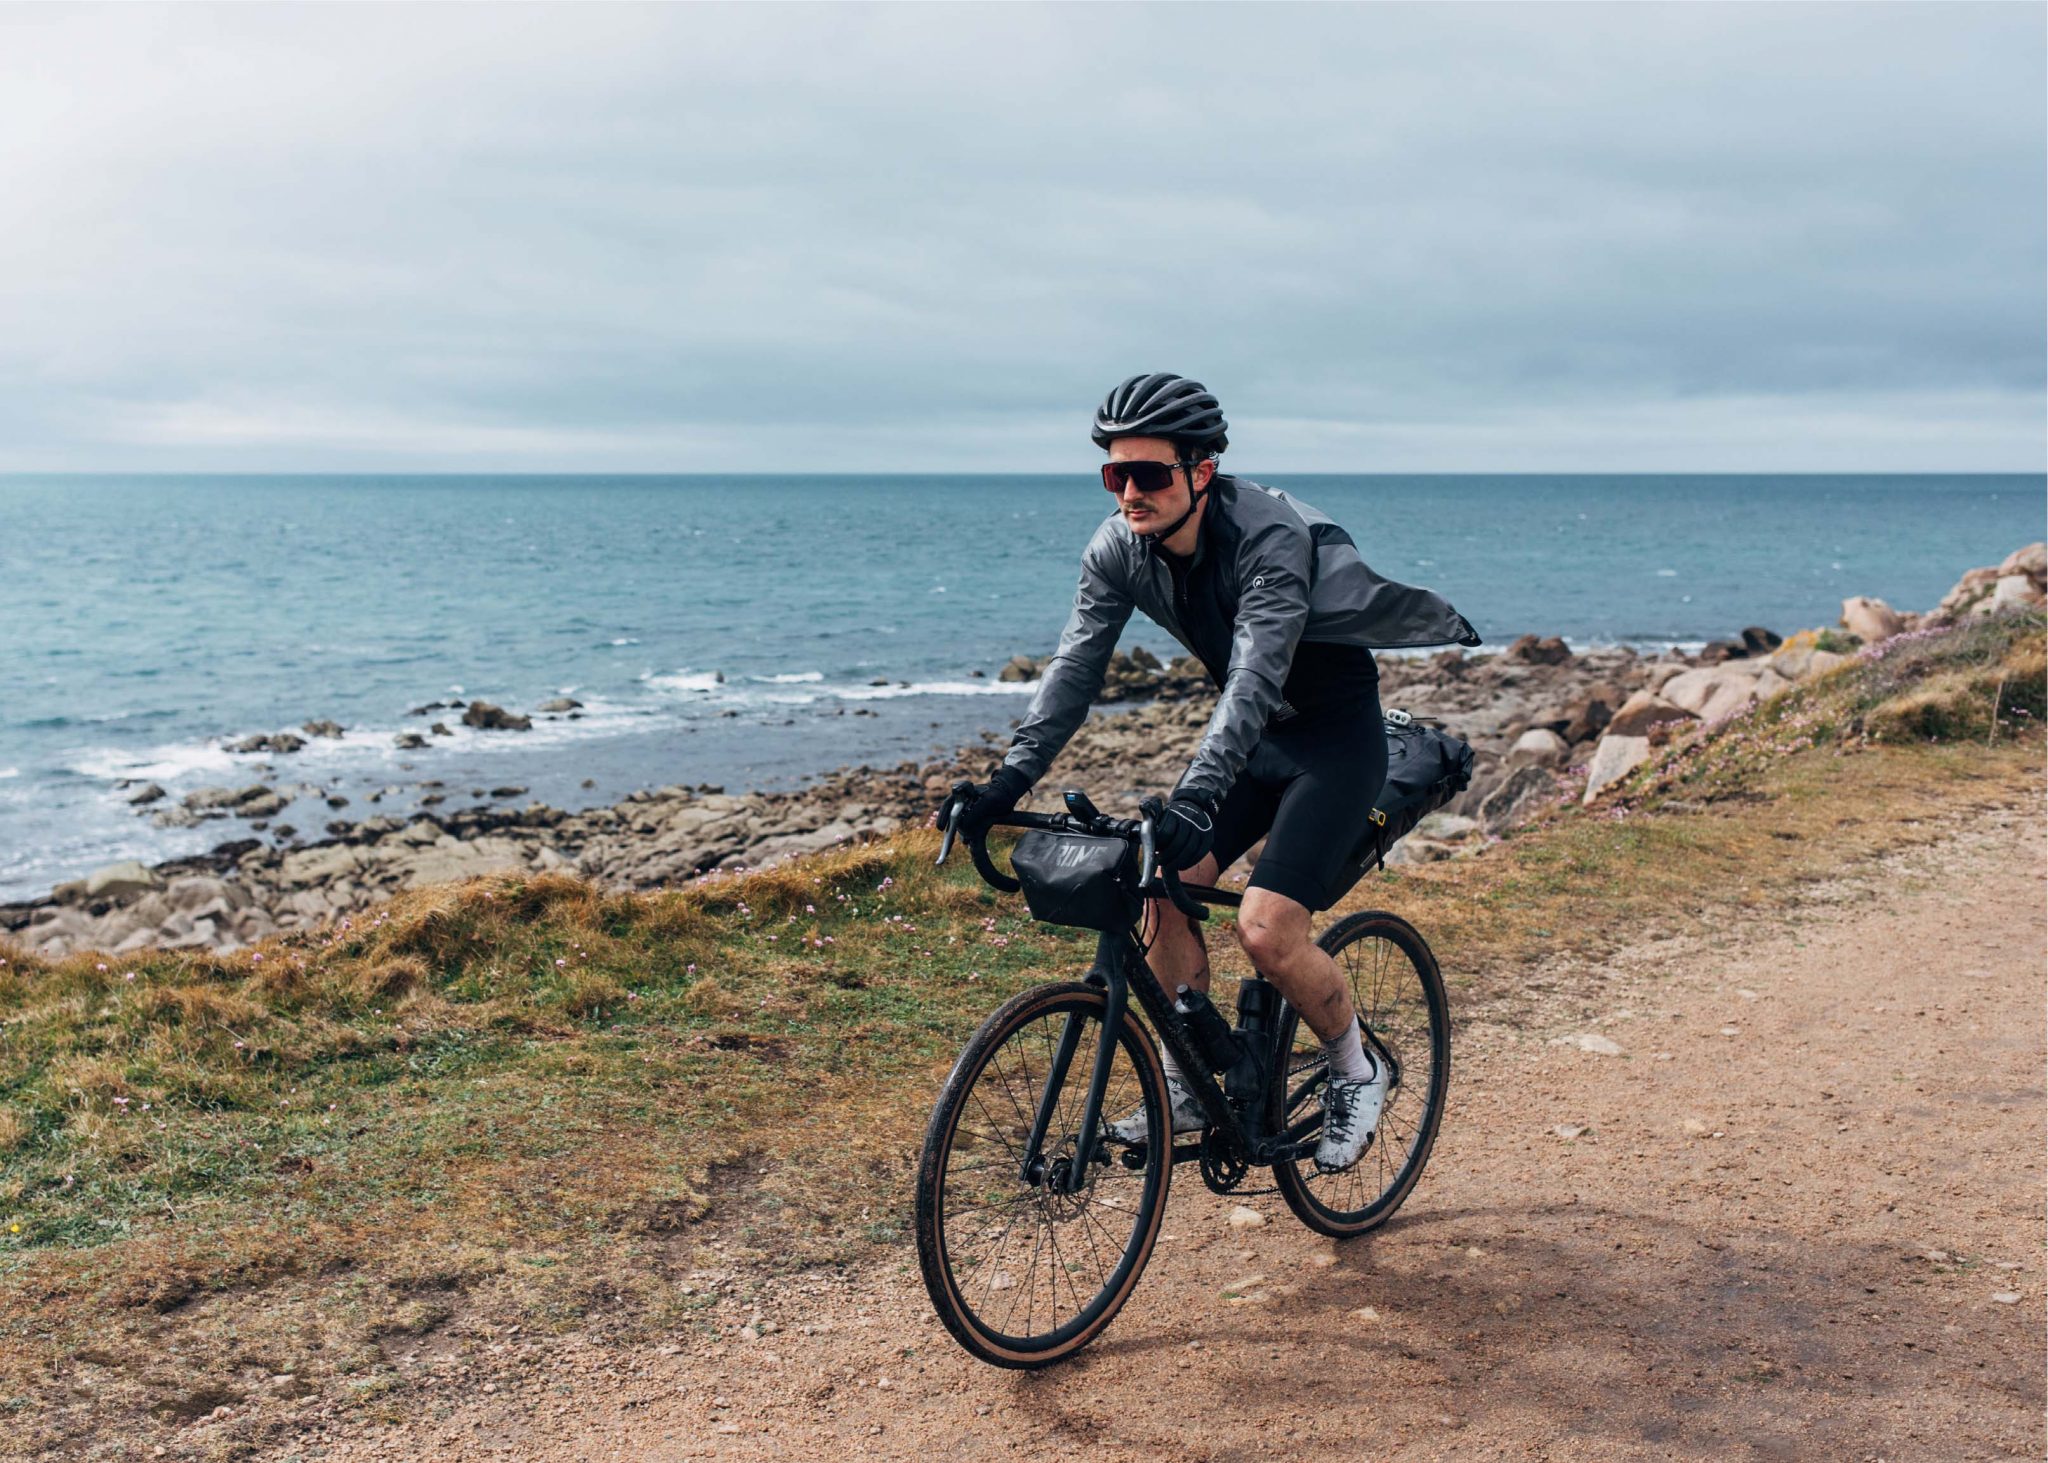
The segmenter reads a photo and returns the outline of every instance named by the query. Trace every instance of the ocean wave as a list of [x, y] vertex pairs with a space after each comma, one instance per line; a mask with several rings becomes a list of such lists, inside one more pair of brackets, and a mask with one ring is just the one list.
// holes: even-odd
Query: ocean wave
[[793, 684], [822, 682], [824, 678], [823, 672], [813, 671], [785, 673], [748, 677], [751, 681], [767, 684]]
[[8, 767], [4, 768], [0, 768], [0, 779], [7, 779], [21, 776], [21, 770], [17, 767]]
[[832, 694], [842, 699], [859, 700], [888, 699], [916, 696], [969, 696], [1029, 694], [1037, 689], [1035, 683], [1004, 682], [983, 680], [917, 682], [906, 685], [870, 686], [835, 688]]
[[637, 679], [644, 684], [659, 691], [707, 693], [720, 690], [724, 684], [722, 675], [717, 671], [701, 672], [683, 669], [659, 674], [646, 672]]
[[606, 642], [609, 647], [623, 647], [640, 645], [641, 641], [635, 637], [617, 637]]
[[215, 742], [166, 743], [137, 752], [132, 749], [103, 747], [87, 749], [64, 767], [78, 775], [99, 780], [134, 779], [167, 782], [201, 772], [224, 772], [251, 758], [239, 758]]

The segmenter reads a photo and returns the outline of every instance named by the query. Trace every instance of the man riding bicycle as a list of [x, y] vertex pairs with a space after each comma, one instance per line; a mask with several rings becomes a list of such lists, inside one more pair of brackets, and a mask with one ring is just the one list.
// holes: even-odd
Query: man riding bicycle
[[[1207, 886], [1263, 836], [1266, 841], [1243, 897], [1236, 935], [1247, 956], [1315, 1031], [1330, 1059], [1316, 1165], [1330, 1173], [1356, 1163], [1377, 1127], [1389, 1076], [1366, 1050], [1343, 971], [1310, 938], [1311, 917], [1343, 895], [1346, 865], [1367, 834], [1389, 760], [1372, 649], [1479, 643], [1469, 623], [1435, 593], [1382, 579], [1365, 565], [1348, 534], [1324, 514], [1280, 491], [1217, 472], [1228, 428], [1217, 398], [1198, 382], [1168, 373], [1132, 376], [1110, 392], [1096, 412], [1091, 437], [1108, 455], [1101, 479], [1118, 504], [1085, 549], [1073, 612], [1003, 765], [974, 790], [956, 825], [973, 836], [1015, 809], [1078, 728], [1103, 682], [1109, 658], [1133, 609], [1141, 609], [1197, 657], [1219, 689], [1217, 705], [1191, 764], [1168, 799], [1148, 798], [1160, 862]], [[1155, 898], [1146, 914], [1147, 965], [1169, 995], [1182, 984], [1207, 992], [1211, 972], [1199, 925]], [[1206, 1120], [1168, 1051], [1163, 1053], [1174, 1133], [1200, 1131]], [[1142, 1112], [1113, 1129], [1126, 1142], [1144, 1141], [1147, 1123]]]

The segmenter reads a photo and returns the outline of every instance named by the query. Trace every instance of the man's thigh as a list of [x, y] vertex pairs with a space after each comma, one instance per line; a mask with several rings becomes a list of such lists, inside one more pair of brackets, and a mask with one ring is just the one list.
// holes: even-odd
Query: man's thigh
[[1268, 743], [1262, 742], [1255, 750], [1218, 809], [1212, 852], [1219, 876], [1270, 832], [1284, 793], [1300, 769]]
[[1252, 887], [1278, 893], [1314, 912], [1328, 908], [1338, 898], [1349, 858], [1371, 827], [1371, 811], [1385, 779], [1386, 752], [1383, 728], [1375, 721], [1349, 735], [1324, 737], [1312, 756], [1299, 759], [1300, 773], [1281, 790], [1260, 858], [1249, 879]]

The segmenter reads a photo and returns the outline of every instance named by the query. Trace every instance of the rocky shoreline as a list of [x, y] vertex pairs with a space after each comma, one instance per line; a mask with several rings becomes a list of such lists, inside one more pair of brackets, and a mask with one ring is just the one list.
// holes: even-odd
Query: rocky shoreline
[[[608, 887], [651, 889], [881, 836], [924, 819], [955, 779], [984, 776], [1009, 739], [994, 731], [944, 758], [837, 770], [794, 792], [732, 794], [712, 785], [659, 787], [595, 809], [472, 807], [442, 815], [430, 790], [414, 815], [331, 822], [317, 843], [230, 839], [203, 855], [158, 864], [116, 863], [32, 901], [0, 905], [0, 935], [46, 958], [93, 948], [118, 953], [149, 947], [234, 949], [280, 932], [346, 919], [403, 889], [511, 869], [573, 872]], [[1381, 657], [1382, 703], [1443, 724], [1473, 744], [1478, 765], [1471, 787], [1396, 846], [1397, 860], [1451, 857], [1567, 798], [1593, 802], [1663, 741], [1695, 722], [1721, 722], [1880, 641], [1993, 610], [2048, 601], [2048, 549], [2034, 543], [1994, 566], [1971, 570], [1934, 610], [1915, 616], [1863, 597], [1845, 601], [1840, 625], [1782, 636], [1756, 626], [1693, 655], [1612, 648], [1575, 653], [1560, 640], [1526, 635], [1497, 653]], [[1116, 657], [1101, 703], [1130, 708], [1095, 712], [1061, 758], [1036, 804], [1048, 807], [1060, 787], [1083, 786], [1106, 811], [1169, 788], [1185, 767], [1213, 706], [1207, 677], [1186, 657], [1166, 665], [1141, 650]], [[174, 821], [232, 818], [259, 829], [286, 804], [290, 790], [263, 785], [200, 790], [151, 814]], [[471, 725], [516, 731], [529, 716], [474, 702], [419, 709], [456, 712]], [[1043, 663], [1019, 656], [1000, 672], [1002, 680], [1030, 681]], [[274, 733], [245, 749], [289, 754], [297, 733]], [[165, 796], [152, 785], [130, 799], [147, 812]], [[573, 702], [535, 707], [535, 715], [575, 715]], [[340, 735], [333, 723], [308, 722], [306, 736]]]

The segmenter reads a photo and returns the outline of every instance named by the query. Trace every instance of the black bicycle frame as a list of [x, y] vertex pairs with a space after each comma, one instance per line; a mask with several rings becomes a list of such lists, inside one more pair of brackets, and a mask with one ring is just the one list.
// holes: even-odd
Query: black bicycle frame
[[[1095, 961], [1086, 978], [1106, 990], [1103, 1030], [1081, 1116], [1074, 1159], [1064, 1173], [1049, 1174], [1042, 1148], [1083, 1033], [1081, 1013], [1070, 1014], [1057, 1043], [1020, 1167], [1021, 1180], [1035, 1187], [1052, 1180], [1059, 1193], [1078, 1194], [1101, 1150], [1097, 1133], [1115, 1049], [1124, 1026], [1133, 984], [1156, 1033], [1172, 1053], [1185, 1080], [1235, 1160], [1264, 1165], [1299, 1158], [1308, 1152], [1321, 1115], [1309, 1115], [1277, 1137], [1263, 1132], [1268, 1082], [1288, 1079], [1265, 1046], [1272, 1038], [1271, 1014], [1279, 998], [1268, 981], [1256, 973], [1239, 987], [1240, 1056], [1228, 1072], [1218, 1074], [1187, 1034], [1184, 1021], [1146, 964], [1144, 949], [1128, 930], [1099, 932]], [[1006, 826], [1136, 836], [1142, 870], [1155, 867], [1152, 821], [1104, 819], [1080, 792], [1067, 792], [1067, 817], [1014, 812], [998, 820]], [[1171, 871], [1161, 868], [1158, 888], [1188, 918], [1206, 918], [1205, 905], [1240, 906], [1240, 894], [1207, 886], [1183, 885]], [[994, 888], [1015, 893], [1022, 885], [995, 867], [980, 836], [964, 839], [979, 874]], [[940, 822], [943, 834], [938, 861], [943, 864], [955, 841], [956, 825], [948, 815], [970, 787], [958, 782]], [[1202, 1145], [1173, 1146], [1168, 1115], [1168, 1153], [1174, 1163], [1200, 1156]], [[1288, 1112], [1315, 1090], [1319, 1076], [1289, 1095]]]
[[[1080, 1135], [1097, 1135], [1112, 1062], [1134, 988], [1156, 1034], [1173, 1055], [1187, 1086], [1236, 1158], [1260, 1165], [1301, 1156], [1313, 1144], [1291, 1131], [1276, 1138], [1264, 1132], [1265, 1083], [1286, 1080], [1286, 1073], [1273, 1070], [1270, 1050], [1251, 1049], [1239, 1063], [1257, 1089], [1227, 1091], [1217, 1080], [1237, 1073], [1217, 1073], [1188, 1036], [1185, 1023], [1153, 975], [1136, 940], [1126, 932], [1099, 933], [1096, 960], [1085, 979], [1106, 988], [1101, 1037], [1077, 1129]], [[1070, 1013], [1055, 1049], [1026, 1148], [1020, 1177], [1034, 1186], [1046, 1180], [1042, 1146], [1080, 1043], [1084, 1016]], [[1247, 1013], [1243, 986], [1240, 991], [1240, 1015], [1255, 1016], [1237, 1029], [1254, 1049], [1272, 1040], [1271, 1010], [1278, 998], [1267, 981], [1256, 975], [1243, 984], [1263, 988]], [[1073, 1163], [1056, 1177], [1060, 1193], [1079, 1193], [1101, 1148], [1097, 1138], [1087, 1153], [1078, 1150]], [[1238, 904], [1238, 895], [1189, 885], [1187, 893], [1210, 902]], [[1191, 1144], [1185, 1153], [1169, 1147], [1173, 1162], [1196, 1156], [1200, 1148]], [[1319, 1115], [1303, 1120], [1310, 1129], [1319, 1124]], [[1290, 1103], [1314, 1089], [1311, 1082]], [[1169, 1114], [1160, 1128], [1170, 1133]]]

